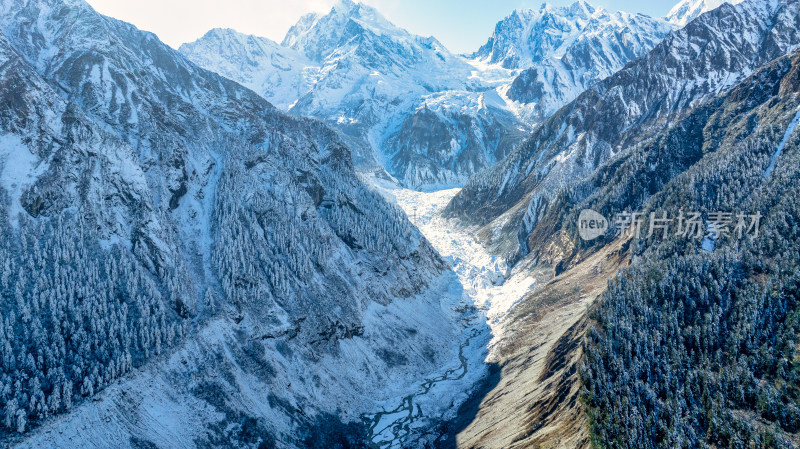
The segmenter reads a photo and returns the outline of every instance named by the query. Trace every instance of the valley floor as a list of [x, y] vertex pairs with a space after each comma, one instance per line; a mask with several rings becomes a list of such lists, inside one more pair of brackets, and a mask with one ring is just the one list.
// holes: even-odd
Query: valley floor
[[[464, 290], [464, 301], [475, 305], [491, 330], [493, 338], [484, 340], [486, 347], [480, 348], [471, 343], [463, 351], [467, 359], [485, 356], [484, 364], [496, 366], [497, 375], [473, 401], [467, 422], [461, 422], [454, 441], [441, 447], [466, 448], [557, 447], [588, 448], [588, 429], [583, 408], [579, 399], [580, 388], [577, 370], [582, 354], [581, 343], [586, 329], [588, 308], [605, 287], [606, 280], [625, 262], [619, 244], [613, 245], [570, 270], [554, 278], [551, 270], [526, 268], [524, 263], [512, 270], [500, 259], [487, 253], [479, 241], [468, 230], [456, 228], [439, 214], [459, 189], [455, 189], [426, 193], [399, 188], [388, 182], [372, 179], [372, 183], [390, 200], [400, 206], [456, 273]], [[386, 443], [391, 437], [387, 434], [375, 434], [375, 442]], [[436, 387], [446, 388], [447, 379], [442, 379]], [[464, 336], [465, 343], [472, 337], [467, 327]], [[384, 423], [381, 428], [392, 428], [392, 424]], [[394, 423], [407, 422], [401, 417]]]
[[[371, 183], [390, 201], [402, 208], [412, 222], [432, 244], [457, 275], [459, 285], [454, 287], [462, 290], [461, 307], [475, 307], [477, 313], [473, 315], [473, 321], [465, 326], [462, 346], [460, 352], [461, 366], [447, 371], [440, 376], [422, 381], [419, 389], [415, 392], [386, 403], [384, 408], [369, 418], [371, 422], [372, 441], [382, 447], [398, 447], [415, 422], [424, 423], [424, 406], [414, 409], [414, 404], [425, 403], [437, 391], [450, 391], [452, 399], [451, 407], [444, 419], [456, 419], [457, 406], [464, 402], [466, 392], [455, 390], [464, 384], [455, 382], [468, 374], [470, 370], [480, 370], [483, 376], [492, 359], [491, 350], [494, 342], [500, 341], [503, 335], [503, 318], [535, 285], [532, 277], [522, 274], [506, 279], [510, 270], [502, 259], [488, 254], [477, 240], [468, 230], [458, 229], [439, 215], [459, 189], [453, 189], [430, 192], [422, 192], [401, 188], [392, 183], [372, 178]], [[481, 336], [481, 329], [485, 329], [488, 323], [492, 336]], [[475, 381], [468, 387], [476, 387]], [[440, 415], [430, 419], [442, 419]]]

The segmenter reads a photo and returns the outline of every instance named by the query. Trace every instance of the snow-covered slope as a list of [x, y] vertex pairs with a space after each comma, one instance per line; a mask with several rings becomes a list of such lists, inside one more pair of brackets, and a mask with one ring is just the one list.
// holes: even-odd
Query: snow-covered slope
[[513, 79], [506, 93], [511, 100], [525, 104], [532, 118], [539, 122], [576, 97], [590, 86], [614, 73], [630, 61], [648, 52], [672, 30], [672, 26], [664, 21], [643, 15], [620, 12], [612, 13], [580, 0], [569, 6], [554, 7], [546, 3], [537, 10], [517, 10], [497, 24], [492, 37], [471, 57], [481, 62], [500, 65], [510, 69], [522, 69], [521, 73]]
[[[219, 74], [234, 80], [260, 94], [278, 108], [286, 110], [303, 94], [308, 91], [309, 86], [304, 73], [305, 68], [313, 66], [311, 61], [301, 54], [278, 44], [266, 38], [246, 35], [242, 34], [230, 29], [212, 29], [199, 40], [182, 45], [179, 51], [190, 56], [193, 62], [203, 67], [211, 67]], [[228, 58], [220, 58], [224, 53]]]
[[686, 25], [693, 20], [702, 14], [717, 8], [724, 3], [735, 5], [740, 3], [745, 0], [682, 0], [674, 6], [666, 16], [666, 20], [673, 24], [682, 27]]
[[[286, 115], [243, 86], [198, 67], [150, 34], [97, 13], [82, 0], [0, 0], [0, 171], [0, 294], [13, 300], [0, 303], [0, 401], [3, 405], [0, 440], [35, 447], [145, 447], [255, 447], [262, 444], [293, 448], [309, 438], [348, 428], [349, 435], [362, 436], [361, 414], [374, 412], [380, 401], [408, 394], [421, 378], [436, 376], [443, 366], [458, 365], [463, 329], [458, 281], [402, 212], [358, 181], [348, 149], [336, 133], [316, 120]], [[428, 405], [432, 417], [449, 403]]]

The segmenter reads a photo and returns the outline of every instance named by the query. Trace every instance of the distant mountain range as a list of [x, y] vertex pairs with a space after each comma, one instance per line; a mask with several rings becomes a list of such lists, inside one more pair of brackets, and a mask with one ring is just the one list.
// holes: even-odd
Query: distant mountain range
[[646, 53], [674, 29], [668, 22], [642, 15], [619, 12], [611, 13], [601, 8], [596, 8], [583, 1], [578, 1], [570, 6], [558, 8], [545, 4], [538, 10], [518, 10], [498, 24], [491, 39], [471, 57], [479, 61], [521, 71], [511, 82], [506, 94], [510, 100], [528, 105], [531, 121], [539, 122], [576, 97], [587, 88], [617, 71], [630, 61]]
[[336, 4], [328, 15], [307, 14], [288, 32], [281, 45], [266, 39], [241, 35], [231, 30], [213, 30], [197, 41], [182, 46], [180, 51], [199, 65], [243, 84], [277, 105], [299, 115], [318, 117], [339, 131], [354, 149], [355, 163], [362, 169], [383, 168], [408, 187], [421, 188], [461, 185], [472, 174], [501, 160], [537, 123], [591, 85], [648, 51], [674, 28], [667, 22], [640, 15], [607, 12], [582, 1], [559, 9], [545, 4], [539, 11], [519, 10], [499, 23], [492, 38], [480, 51], [468, 57], [451, 54], [437, 39], [415, 36], [389, 22], [371, 7], [345, 0]]

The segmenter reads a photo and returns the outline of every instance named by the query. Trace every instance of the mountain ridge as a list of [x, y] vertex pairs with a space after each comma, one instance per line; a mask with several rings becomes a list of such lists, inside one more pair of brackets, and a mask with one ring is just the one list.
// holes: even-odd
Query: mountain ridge
[[[735, 7], [726, 4], [690, 23], [687, 27], [672, 34], [645, 56], [627, 65], [624, 69], [586, 91], [551, 117], [508, 157], [502, 163], [475, 175], [445, 211], [452, 216], [460, 216], [468, 224], [482, 226], [489, 236], [488, 224], [495, 220], [503, 222], [503, 232], [494, 232], [499, 250], [519, 255], [528, 253], [528, 239], [557, 193], [574, 179], [580, 179], [624, 149], [633, 146], [644, 136], [662, 129], [670, 119], [693, 105], [725, 90], [763, 64], [796, 46], [800, 38], [792, 27], [799, 21], [792, 13], [798, 6], [797, 2], [761, 2], [747, 1]], [[721, 35], [722, 29], [736, 29], [742, 31], [723, 36], [717, 46], [704, 45], [712, 36]], [[618, 119], [612, 122], [593, 117], [600, 109], [613, 112]]]
[[539, 122], [543, 120], [591, 86], [619, 70], [628, 62], [645, 54], [673, 30], [673, 26], [662, 20], [624, 12], [609, 12], [602, 8], [595, 8], [581, 0], [569, 6], [555, 7], [545, 3], [538, 9], [517, 10], [497, 24], [493, 36], [471, 57], [484, 63], [496, 64], [513, 69], [521, 69], [521, 73], [515, 76], [507, 92], [508, 97], [527, 106], [527, 113]]
[[717, 8], [724, 3], [735, 5], [740, 3], [745, 0], [682, 0], [669, 11], [665, 19], [675, 25], [683, 27], [702, 14]]

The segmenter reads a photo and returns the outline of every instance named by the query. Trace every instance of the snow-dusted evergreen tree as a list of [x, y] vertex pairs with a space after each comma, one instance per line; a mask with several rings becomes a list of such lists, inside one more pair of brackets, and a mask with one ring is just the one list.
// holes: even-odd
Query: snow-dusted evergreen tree
[[5, 404], [3, 424], [8, 429], [23, 433], [31, 423], [68, 409], [78, 398], [91, 396], [150, 357], [161, 353], [183, 335], [185, 326], [175, 311], [185, 292], [168, 286], [177, 282], [178, 274], [168, 268], [160, 278], [150, 271], [123, 245], [115, 245], [108, 249], [101, 248], [97, 237], [83, 217], [68, 212], [42, 222], [35, 222], [21, 214], [18, 229], [12, 229], [5, 218], [0, 226], [0, 260], [4, 261], [0, 278], [0, 317], [0, 404]]

